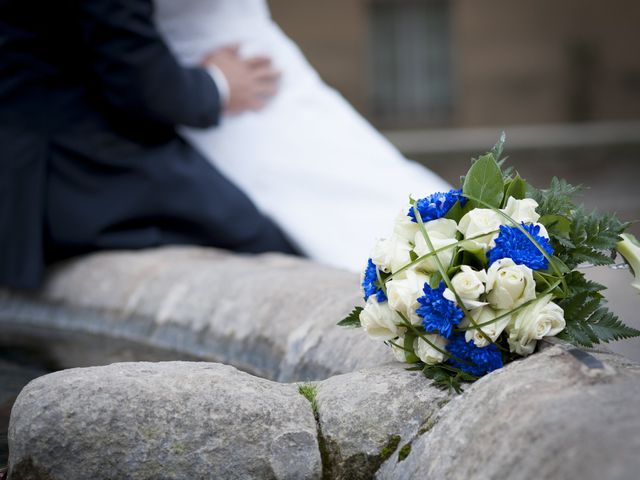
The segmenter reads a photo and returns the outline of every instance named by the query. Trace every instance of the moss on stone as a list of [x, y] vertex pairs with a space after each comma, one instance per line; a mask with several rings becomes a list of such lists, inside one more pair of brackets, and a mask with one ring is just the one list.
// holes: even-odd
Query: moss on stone
[[317, 384], [311, 383], [300, 383], [298, 386], [298, 392], [308, 400], [311, 406], [316, 423], [318, 445], [320, 452], [322, 467], [322, 480], [329, 480], [333, 478], [332, 473], [331, 456], [329, 452], [329, 448], [322, 432], [319, 416], [317, 401]]
[[299, 393], [305, 397], [310, 403], [314, 414], [317, 418], [317, 404], [316, 400], [317, 392], [317, 385], [310, 383], [303, 383], [298, 385], [298, 389]]
[[424, 422], [420, 428], [418, 432], [419, 436], [423, 435], [432, 429], [435, 424], [437, 423], [435, 419], [432, 417], [428, 417]]
[[399, 451], [398, 456], [398, 463], [406, 459], [410, 453], [411, 451], [411, 443], [408, 443], [401, 447]]
[[388, 459], [396, 450], [402, 438], [398, 435], [394, 435], [390, 437], [388, 442], [382, 449], [379, 454], [381, 462], [382, 463]]
[[183, 443], [177, 442], [178, 443], [174, 443], [171, 447], [171, 450], [174, 455], [182, 455], [185, 453], [186, 449], [185, 445]]

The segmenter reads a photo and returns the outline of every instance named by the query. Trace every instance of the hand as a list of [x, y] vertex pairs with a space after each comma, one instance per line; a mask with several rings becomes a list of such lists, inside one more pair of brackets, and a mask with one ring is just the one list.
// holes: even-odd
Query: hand
[[217, 66], [223, 73], [229, 85], [229, 95], [225, 107], [225, 111], [231, 113], [237, 113], [249, 110], [258, 110], [264, 107], [267, 100], [277, 92], [278, 82], [280, 75], [272, 66], [271, 61], [268, 57], [257, 56], [246, 59], [241, 58], [238, 53], [238, 46], [234, 45], [216, 50], [206, 55], [203, 61], [203, 66], [207, 67], [213, 65]]

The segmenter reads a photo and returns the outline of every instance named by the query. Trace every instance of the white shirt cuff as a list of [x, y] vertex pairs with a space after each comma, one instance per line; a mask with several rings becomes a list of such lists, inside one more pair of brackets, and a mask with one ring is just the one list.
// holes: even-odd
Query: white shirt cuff
[[225, 105], [229, 99], [230, 93], [230, 88], [227, 80], [223, 72], [218, 67], [214, 65], [209, 65], [207, 69], [217, 87], [223, 105]]

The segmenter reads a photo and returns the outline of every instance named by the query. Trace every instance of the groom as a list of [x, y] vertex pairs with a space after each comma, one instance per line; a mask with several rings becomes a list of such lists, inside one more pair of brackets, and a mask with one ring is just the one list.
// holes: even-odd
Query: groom
[[208, 127], [218, 124], [223, 106], [234, 112], [260, 108], [266, 97], [274, 93], [277, 78], [267, 59], [240, 60], [232, 48], [215, 52], [203, 60], [202, 68], [182, 68], [159, 36], [152, 22], [152, 5], [150, 0], [74, 0], [59, 2], [36, 0], [0, 0], [0, 285], [22, 288], [36, 288], [41, 284], [45, 263], [97, 249], [141, 248], [169, 244], [194, 244], [215, 246], [242, 252], [293, 251], [279, 229], [258, 211], [249, 199], [176, 134], [175, 126]]

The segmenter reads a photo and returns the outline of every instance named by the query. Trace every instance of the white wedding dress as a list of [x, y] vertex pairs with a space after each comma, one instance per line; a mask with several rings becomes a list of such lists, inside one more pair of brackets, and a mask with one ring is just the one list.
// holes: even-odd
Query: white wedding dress
[[304, 254], [320, 262], [356, 271], [363, 269], [375, 239], [389, 235], [395, 217], [407, 203], [409, 194], [419, 197], [450, 188], [445, 182], [427, 169], [406, 159], [356, 112], [338, 93], [323, 83], [297, 47], [271, 19], [265, 0], [155, 0], [155, 16], [157, 27], [178, 59], [185, 65], [198, 64], [207, 51], [238, 42], [244, 55], [267, 54], [282, 73], [279, 92], [262, 111], [224, 117], [218, 127], [204, 130], [182, 129], [184, 137], [251, 198], [258, 207], [275, 221]]

